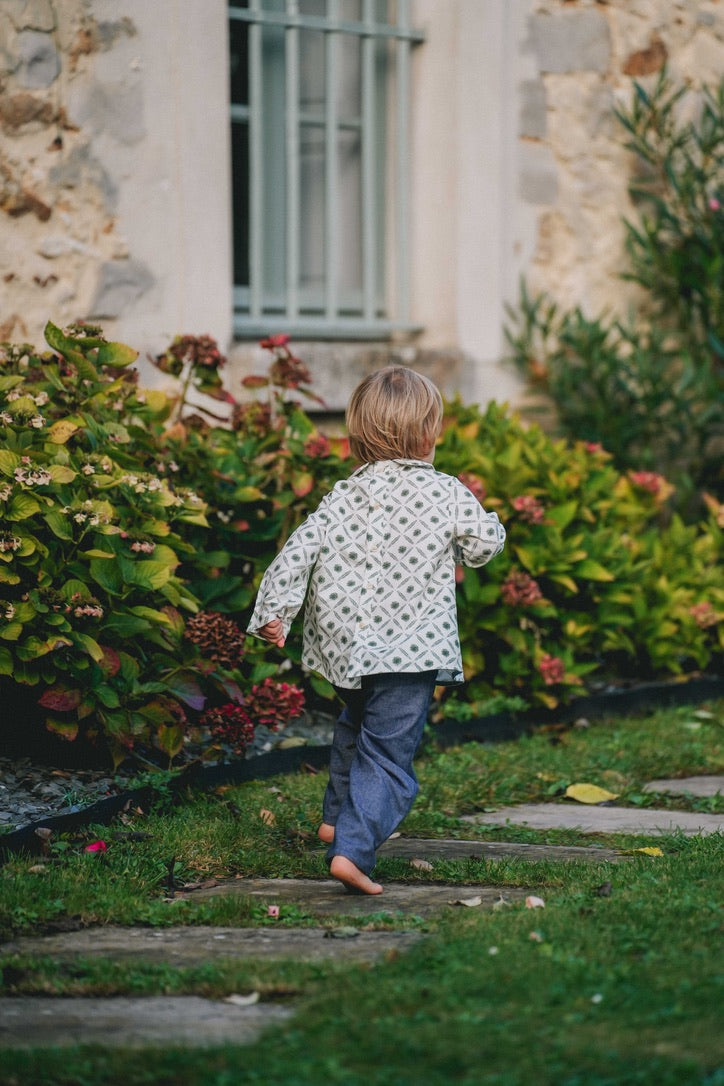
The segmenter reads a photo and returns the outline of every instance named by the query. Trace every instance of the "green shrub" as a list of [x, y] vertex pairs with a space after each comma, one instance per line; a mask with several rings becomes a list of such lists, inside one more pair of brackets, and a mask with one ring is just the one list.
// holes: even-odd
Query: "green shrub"
[[[0, 513], [0, 690], [30, 690], [48, 728], [65, 738], [94, 737], [119, 759], [154, 746], [174, 758], [190, 732], [204, 738], [215, 752], [243, 754], [256, 722], [274, 727], [301, 710], [298, 682], [318, 699], [332, 697], [330, 685], [301, 671], [301, 622], [282, 652], [242, 633], [262, 575], [281, 543], [338, 479], [352, 471], [346, 439], [325, 437], [295, 397], [312, 396], [308, 373], [283, 336], [264, 341], [274, 358], [268, 374], [244, 381], [253, 398], [234, 405], [229, 426], [189, 409], [186, 392], [193, 387], [229, 401], [218, 372], [224, 361], [206, 337], [179, 337], [171, 354], [182, 392], [174, 402], [161, 392], [141, 392], [129, 367], [136, 354], [124, 345], [106, 343], [98, 329], [78, 326], [65, 333], [48, 324], [49, 354], [9, 346], [0, 360]], [[660, 474], [644, 470], [620, 473], [599, 445], [552, 440], [492, 403], [486, 410], [450, 403], [436, 465], [462, 478], [503, 521], [508, 531], [507, 549], [489, 567], [460, 571], [460, 632], [469, 685], [452, 698], [446, 715], [539, 703], [552, 707], [594, 684], [624, 678], [651, 679], [719, 665], [723, 646], [724, 578], [720, 563], [724, 509], [710, 497], [707, 522], [690, 526], [675, 518], [663, 528], [660, 514], [673, 489]]]
[[674, 88], [663, 74], [650, 94], [638, 84], [630, 108], [617, 112], [638, 168], [629, 190], [641, 210], [640, 223], [625, 222], [630, 269], [622, 276], [640, 284], [649, 293], [645, 305], [630, 321], [586, 317], [580, 308], [565, 312], [543, 295], [531, 299], [523, 284], [519, 309], [511, 312], [506, 333], [514, 362], [537, 388], [552, 397], [562, 431], [573, 440], [602, 442], [621, 470], [644, 469], [664, 474], [678, 484], [675, 506], [689, 518], [702, 514], [701, 493], [708, 491], [723, 498], [724, 402], [724, 79], [715, 91], [703, 88], [699, 113], [694, 120], [683, 119], [680, 110], [687, 87]]
[[2, 682], [34, 687], [47, 728], [65, 738], [101, 736], [117, 762], [138, 742], [152, 741], [171, 756], [181, 748], [187, 709], [201, 710], [208, 692], [224, 676], [200, 671], [194, 644], [184, 639], [183, 611], [196, 611], [197, 602], [177, 573], [182, 557], [189, 558], [188, 528], [207, 525], [204, 502], [190, 489], [170, 485], [156, 470], [156, 440], [170, 408], [164, 393], [139, 391], [130, 365], [137, 353], [122, 345], [105, 342], [98, 329], [78, 326], [65, 334], [49, 323], [45, 333], [54, 353], [40, 355], [28, 347], [6, 348], [0, 379], [2, 446], [0, 453], [0, 674]]
[[720, 562], [724, 509], [711, 498], [709, 520], [698, 526], [686, 526], [676, 516], [667, 528], [660, 525], [660, 511], [672, 488], [661, 476], [645, 471], [620, 474], [600, 445], [551, 440], [538, 426], [526, 427], [494, 403], [485, 410], [452, 404], [435, 462], [439, 468], [462, 477], [488, 507], [498, 512], [509, 533], [505, 552], [487, 567], [461, 571], [459, 619], [469, 698], [487, 704], [496, 694], [522, 698], [551, 706], [584, 691], [584, 682], [604, 683], [624, 678], [651, 680], [719, 664], [723, 647], [724, 575]]

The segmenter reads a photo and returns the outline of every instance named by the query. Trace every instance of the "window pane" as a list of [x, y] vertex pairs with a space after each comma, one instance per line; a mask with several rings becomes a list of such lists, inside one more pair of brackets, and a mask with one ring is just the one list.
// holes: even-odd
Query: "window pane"
[[343, 120], [357, 120], [361, 112], [361, 43], [357, 36], [345, 34], [339, 38], [340, 61], [338, 67], [338, 85], [336, 89], [337, 101], [336, 105], [339, 117]]
[[285, 188], [286, 164], [285, 131], [285, 84], [284, 29], [275, 27], [265, 27], [262, 34], [262, 148], [263, 254], [264, 268], [262, 288], [265, 306], [269, 303], [274, 309], [284, 305], [286, 252], [286, 211]]
[[341, 20], [349, 22], [360, 22], [362, 19], [362, 0], [340, 0], [339, 10]]
[[300, 211], [300, 285], [302, 289], [302, 303], [305, 307], [312, 306], [319, 309], [323, 309], [323, 295], [325, 282], [325, 152], [324, 129], [318, 126], [304, 125], [301, 130], [300, 184], [301, 188]]
[[325, 33], [313, 31], [300, 31], [300, 107], [303, 112], [313, 112], [323, 115], [325, 98]]
[[230, 65], [231, 87], [231, 103], [236, 104], [248, 105], [248, 24], [237, 20], [231, 20], [230, 27]]
[[248, 286], [250, 281], [249, 266], [249, 151], [248, 123], [233, 123], [231, 141], [232, 163], [233, 236], [234, 264], [234, 285], [239, 286]]
[[308, 15], [318, 17], [325, 17], [327, 13], [326, 10], [326, 0], [300, 0], [299, 8], [301, 15]]
[[361, 309], [362, 287], [362, 225], [361, 140], [358, 132], [344, 130], [340, 135], [338, 146], [339, 192], [340, 221], [339, 225], [337, 263], [339, 270], [340, 300], [343, 307]]

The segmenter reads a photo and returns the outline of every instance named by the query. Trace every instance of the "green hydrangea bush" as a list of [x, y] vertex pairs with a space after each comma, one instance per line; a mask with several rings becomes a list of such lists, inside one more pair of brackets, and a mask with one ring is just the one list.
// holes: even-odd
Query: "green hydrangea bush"
[[[12, 700], [21, 691], [50, 731], [68, 740], [90, 739], [109, 751], [115, 761], [156, 750], [173, 760], [193, 738], [213, 757], [243, 756], [257, 724], [278, 728], [309, 704], [329, 708], [330, 685], [300, 669], [301, 633], [298, 623], [283, 652], [243, 633], [261, 576], [282, 542], [336, 481], [354, 468], [346, 438], [322, 434], [299, 398], [315, 399], [309, 373], [282, 335], [262, 341], [272, 358], [267, 374], [246, 378], [239, 400], [224, 388], [221, 372], [225, 360], [209, 337], [180, 336], [156, 364], [180, 380], [177, 397], [138, 388], [132, 349], [105, 341], [100, 329], [81, 325], [63, 331], [47, 325], [48, 353], [25, 346], [3, 348], [0, 362], [0, 697]], [[553, 440], [494, 403], [485, 409], [450, 403], [436, 461], [441, 470], [456, 474], [505, 522], [509, 536], [505, 552], [483, 570], [460, 569], [460, 628], [468, 685], [442, 703], [442, 715], [480, 715], [497, 707], [555, 706], [602, 682], [670, 677], [721, 666], [724, 583], [720, 560], [724, 511], [716, 498], [708, 497], [707, 519], [695, 525], [660, 517], [673, 489], [663, 477], [649, 470], [618, 471], [600, 445]], [[193, 389], [228, 404], [228, 420], [188, 402]]]
[[485, 410], [453, 403], [435, 462], [443, 470], [456, 473], [505, 524], [509, 535], [504, 553], [483, 570], [461, 570], [459, 615], [469, 699], [484, 705], [501, 695], [515, 699], [514, 705], [541, 703], [551, 708], [585, 690], [585, 686], [623, 680], [648, 681], [720, 666], [724, 644], [724, 575], [720, 561], [724, 507], [709, 496], [707, 520], [697, 525], [686, 525], [676, 516], [664, 526], [661, 513], [674, 488], [661, 476], [649, 471], [619, 472], [599, 444], [550, 439], [539, 426], [526, 426], [495, 403]]
[[197, 611], [198, 603], [177, 571], [190, 554], [189, 527], [207, 525], [205, 502], [189, 488], [170, 484], [157, 457], [158, 434], [172, 406], [162, 392], [142, 392], [130, 367], [137, 353], [124, 345], [106, 342], [98, 329], [80, 325], [64, 333], [50, 323], [45, 333], [52, 352], [40, 355], [28, 346], [6, 348], [0, 373], [1, 430], [0, 476], [0, 683], [31, 688], [48, 729], [67, 739], [100, 738], [118, 762], [139, 743], [151, 743], [173, 757], [181, 748], [189, 711], [200, 712], [215, 689], [239, 697], [232, 669], [199, 666], [199, 650], [185, 635], [184, 613]]

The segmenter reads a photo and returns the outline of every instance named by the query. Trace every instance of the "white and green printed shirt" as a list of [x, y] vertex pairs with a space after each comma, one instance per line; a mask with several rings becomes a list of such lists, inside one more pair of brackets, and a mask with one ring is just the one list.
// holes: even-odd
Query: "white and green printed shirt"
[[503, 549], [506, 533], [495, 512], [486, 512], [472, 493], [457, 478], [439, 472], [427, 461], [399, 459], [365, 464], [344, 481], [340, 481], [290, 537], [264, 575], [248, 630], [253, 633], [275, 618], [282, 619], [285, 637], [306, 596], [302, 662], [337, 686], [348, 689], [360, 688], [362, 676], [376, 673], [438, 671], [438, 684], [463, 682], [461, 653], [457, 626], [455, 564], [482, 566]]

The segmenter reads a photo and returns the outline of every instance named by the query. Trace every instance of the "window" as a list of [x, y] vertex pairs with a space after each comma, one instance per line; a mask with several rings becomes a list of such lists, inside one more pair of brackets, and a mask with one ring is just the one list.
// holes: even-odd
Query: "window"
[[409, 84], [410, 50], [423, 36], [409, 27], [409, 0], [249, 0], [248, 6], [230, 6], [231, 92], [235, 331], [242, 337], [277, 331], [317, 337], [352, 338], [383, 335], [409, 326], [407, 194], [409, 161]]

